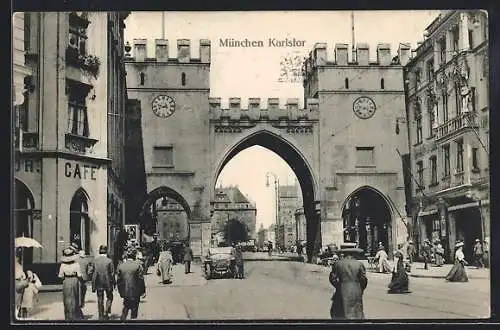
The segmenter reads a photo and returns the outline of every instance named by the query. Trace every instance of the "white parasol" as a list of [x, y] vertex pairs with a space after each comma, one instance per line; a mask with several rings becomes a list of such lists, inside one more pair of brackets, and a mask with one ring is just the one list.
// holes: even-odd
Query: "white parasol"
[[20, 247], [27, 248], [42, 248], [42, 246], [39, 242], [32, 238], [22, 236], [24, 237], [17, 237], [15, 240], [15, 246], [16, 248]]

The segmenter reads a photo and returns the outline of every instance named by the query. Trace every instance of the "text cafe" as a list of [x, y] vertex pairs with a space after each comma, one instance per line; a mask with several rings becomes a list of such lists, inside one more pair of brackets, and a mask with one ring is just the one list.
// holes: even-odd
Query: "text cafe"
[[86, 179], [92, 180], [96, 180], [97, 170], [101, 167], [98, 165], [93, 165], [74, 163], [70, 162], [66, 162], [64, 166], [65, 170], [65, 176], [69, 178], [74, 178], [88, 180]]

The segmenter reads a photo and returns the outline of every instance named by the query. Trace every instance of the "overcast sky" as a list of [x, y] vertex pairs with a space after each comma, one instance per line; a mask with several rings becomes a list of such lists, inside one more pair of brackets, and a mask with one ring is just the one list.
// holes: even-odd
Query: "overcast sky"
[[[289, 54], [307, 55], [316, 42], [326, 42], [329, 59], [333, 59], [333, 51], [335, 43], [346, 43], [351, 45], [351, 11], [317, 11], [275, 12], [165, 12], [165, 38], [169, 40], [169, 57], [176, 57], [176, 39], [191, 39], [191, 52], [193, 57], [199, 57], [199, 39], [208, 39], [212, 42], [210, 92], [212, 97], [221, 97], [224, 106], [229, 97], [242, 97], [242, 106], [246, 106], [248, 97], [260, 97], [264, 103], [268, 97], [279, 97], [284, 100], [291, 97], [299, 98], [302, 106], [303, 91], [301, 83], [288, 83], [278, 82], [281, 58]], [[294, 174], [285, 162], [274, 153], [261, 147], [252, 147], [235, 156], [226, 166], [219, 177], [218, 185], [238, 185], [241, 191], [257, 203], [257, 229], [262, 222], [266, 228], [275, 221], [275, 205], [274, 188], [265, 186], [267, 171], [272, 171], [279, 176], [281, 184], [294, 184]], [[424, 10], [426, 11], [355, 11], [355, 42], [369, 43], [371, 60], [376, 60], [376, 47], [378, 43], [389, 43], [394, 57], [400, 42], [408, 43], [414, 48], [423, 38], [424, 30], [440, 12]], [[154, 57], [154, 38], [162, 38], [162, 12], [134, 12], [126, 19], [125, 40], [132, 42], [134, 38], [148, 38], [148, 57]], [[265, 47], [238, 48], [221, 47], [219, 39], [225, 38], [257, 40], [264, 40]], [[291, 48], [277, 47], [268, 47], [268, 38], [304, 40], [303, 46]], [[259, 159], [260, 166], [255, 166], [255, 159]]]

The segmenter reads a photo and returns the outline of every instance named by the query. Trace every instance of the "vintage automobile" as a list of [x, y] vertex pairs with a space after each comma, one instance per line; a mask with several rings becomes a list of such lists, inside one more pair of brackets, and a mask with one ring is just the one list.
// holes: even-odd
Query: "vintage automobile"
[[203, 264], [203, 271], [204, 275], [207, 280], [211, 279], [218, 275], [219, 276], [228, 276], [234, 277], [235, 269], [235, 258], [234, 249], [231, 247], [218, 247], [216, 248], [210, 248], [207, 255], [204, 257]]

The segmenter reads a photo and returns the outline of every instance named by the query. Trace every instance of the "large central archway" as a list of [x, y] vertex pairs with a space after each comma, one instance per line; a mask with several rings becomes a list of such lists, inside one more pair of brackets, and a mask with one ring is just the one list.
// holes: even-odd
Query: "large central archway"
[[290, 167], [296, 176], [301, 188], [304, 211], [307, 224], [307, 255], [310, 262], [321, 246], [321, 241], [319, 215], [316, 211], [316, 188], [313, 172], [309, 163], [299, 150], [291, 143], [281, 136], [273, 132], [264, 129], [250, 134], [232, 146], [223, 157], [216, 169], [213, 179], [213, 184], [212, 188], [215, 196], [216, 182], [221, 172], [228, 162], [239, 153], [253, 146], [261, 146], [273, 152], [283, 159]]

